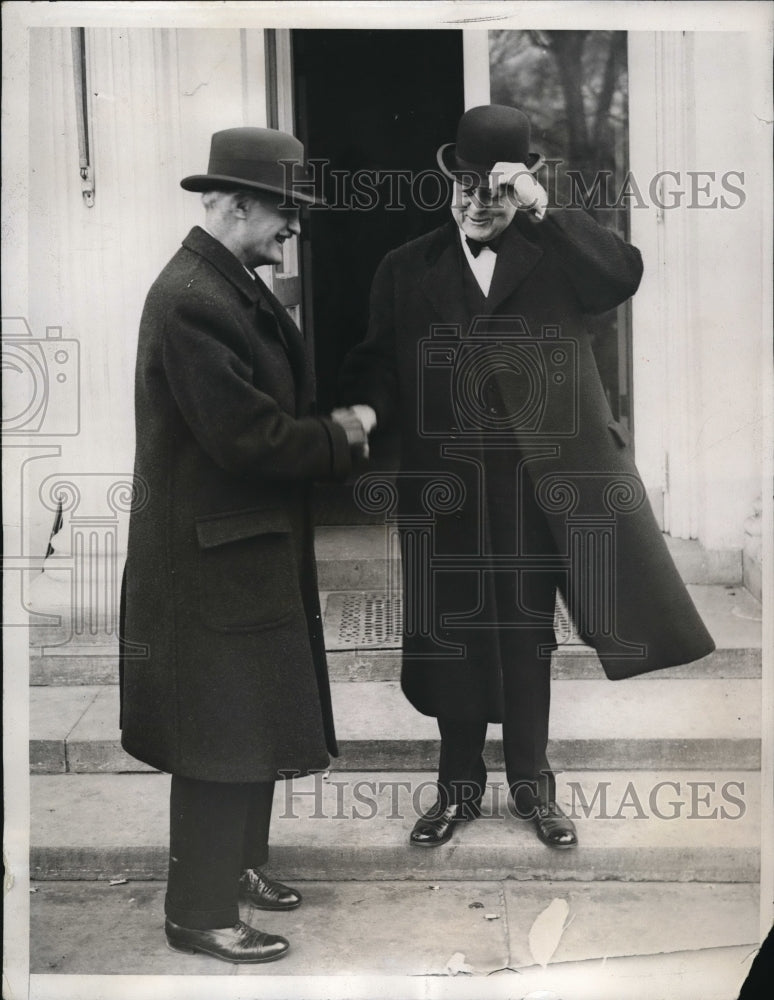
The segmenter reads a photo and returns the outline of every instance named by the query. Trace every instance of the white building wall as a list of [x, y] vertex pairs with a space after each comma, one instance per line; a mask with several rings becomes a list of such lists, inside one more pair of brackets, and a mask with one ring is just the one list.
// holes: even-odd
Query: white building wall
[[770, 326], [765, 317], [765, 304], [770, 297], [771, 279], [762, 250], [771, 221], [766, 209], [770, 170], [770, 130], [764, 123], [770, 116], [756, 72], [763, 49], [751, 34], [723, 34], [698, 33], [694, 36], [695, 136], [695, 161], [698, 169], [716, 170], [718, 178], [731, 171], [743, 171], [744, 204], [736, 210], [698, 209], [693, 212], [693, 234], [696, 251], [693, 318], [702, 345], [697, 374], [701, 405], [697, 436], [702, 490], [697, 513], [698, 536], [709, 549], [738, 548], [743, 540], [743, 526], [761, 492], [763, 372], [770, 364]]
[[[631, 208], [632, 240], [643, 252], [646, 268], [644, 281], [633, 303], [633, 380], [637, 464], [665, 529], [677, 538], [695, 538], [719, 557], [741, 550], [745, 522], [761, 489], [762, 370], [769, 362], [763, 304], [766, 300], [761, 250], [765, 236], [764, 183], [769, 169], [765, 130], [759, 127], [767, 109], [755, 107], [768, 93], [761, 80], [761, 47], [744, 33], [636, 32], [629, 35], [630, 107], [630, 165], [647, 206]], [[671, 171], [655, 189], [650, 182], [660, 171]], [[741, 196], [723, 186], [728, 185], [744, 188]]]
[[[81, 195], [76, 124], [71, 32], [68, 28], [32, 28], [30, 32], [29, 88], [30, 100], [29, 285], [26, 315], [35, 336], [44, 336], [47, 325], [61, 327], [63, 337], [76, 339], [80, 347], [80, 432], [74, 437], [53, 438], [62, 453], [28, 464], [23, 486], [26, 555], [44, 553], [54, 514], [40, 494], [40, 482], [53, 474], [68, 478], [81, 495], [80, 504], [69, 511], [70, 521], [85, 516], [118, 518], [118, 552], [125, 551], [126, 510], [123, 501], [115, 512], [105, 497], [110, 481], [125, 481], [131, 473], [134, 447], [133, 382], [137, 333], [144, 298], [152, 281], [202, 213], [198, 197], [178, 187], [183, 175], [205, 171], [212, 131], [241, 124], [266, 125], [263, 31], [118, 28], [86, 28], [90, 141], [96, 193], [93, 207], [87, 207]], [[57, 539], [57, 555], [68, 555], [68, 521]]]

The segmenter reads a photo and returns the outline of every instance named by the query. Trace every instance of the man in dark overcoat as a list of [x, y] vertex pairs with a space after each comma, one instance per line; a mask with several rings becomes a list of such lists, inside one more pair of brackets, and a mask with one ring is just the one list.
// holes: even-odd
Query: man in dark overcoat
[[[441, 738], [437, 802], [413, 827], [411, 843], [431, 847], [448, 841], [459, 821], [477, 818], [487, 774], [482, 755], [488, 722], [502, 722], [506, 776], [519, 815], [530, 817], [542, 842], [554, 848], [574, 847], [578, 833], [555, 802], [555, 780], [546, 756], [556, 593], [560, 590], [580, 637], [596, 650], [609, 678], [622, 678], [698, 659], [715, 648], [671, 560], [634, 465], [626, 429], [612, 417], [595, 363], [585, 316], [609, 311], [635, 294], [643, 271], [639, 252], [578, 209], [548, 208], [546, 193], [535, 177], [541, 158], [530, 152], [530, 121], [516, 108], [492, 105], [470, 109], [460, 120], [456, 140], [437, 151], [440, 168], [454, 181], [451, 222], [387, 254], [373, 280], [368, 334], [344, 365], [342, 398], [371, 429], [398, 428], [402, 448], [391, 517], [401, 535], [403, 572], [403, 692], [419, 712], [437, 717]], [[368, 509], [389, 508], [390, 488], [370, 474], [358, 483], [359, 501]]]
[[263, 874], [275, 780], [325, 769], [337, 753], [317, 588], [308, 490], [313, 480], [345, 477], [366, 439], [360, 423], [343, 413], [333, 420], [315, 415], [313, 366], [302, 333], [253, 269], [282, 261], [282, 244], [299, 233], [299, 204], [313, 200], [305, 177], [302, 144], [290, 135], [270, 129], [235, 128], [213, 135], [208, 173], [184, 178], [183, 189], [202, 193], [206, 226], [193, 228], [149, 291], [142, 317], [137, 352], [135, 493], [122, 598], [121, 723], [123, 748], [138, 759], [171, 775], [169, 880], [165, 904], [167, 942], [178, 950], [206, 953], [231, 962], [263, 962], [282, 957], [289, 944], [284, 938], [259, 931], [239, 920], [239, 899], [265, 910], [290, 910], [302, 902], [299, 893]]

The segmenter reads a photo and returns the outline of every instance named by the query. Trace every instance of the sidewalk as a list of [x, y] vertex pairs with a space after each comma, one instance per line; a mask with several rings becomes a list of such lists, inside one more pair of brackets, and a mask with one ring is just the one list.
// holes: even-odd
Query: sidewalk
[[[204, 956], [186, 956], [167, 949], [163, 929], [164, 882], [130, 882], [114, 885], [104, 882], [37, 882], [31, 897], [31, 974], [262, 976], [261, 997], [291, 995], [286, 991], [274, 992], [275, 979], [316, 976], [439, 977], [455, 981], [456, 996], [481, 997], [492, 983], [503, 984], [512, 1000], [536, 989], [553, 989], [562, 1000], [600, 1000], [605, 997], [663, 1000], [670, 995], [685, 1000], [734, 1000], [756, 948], [758, 929], [758, 888], [754, 885], [661, 884], [477, 882], [298, 882], [305, 903], [293, 913], [273, 914], [245, 909], [242, 917], [255, 926], [288, 937], [292, 950], [283, 961], [262, 966], [232, 966]], [[343, 997], [330, 979], [330, 996]], [[618, 992], [609, 994], [601, 988], [609, 981]]]

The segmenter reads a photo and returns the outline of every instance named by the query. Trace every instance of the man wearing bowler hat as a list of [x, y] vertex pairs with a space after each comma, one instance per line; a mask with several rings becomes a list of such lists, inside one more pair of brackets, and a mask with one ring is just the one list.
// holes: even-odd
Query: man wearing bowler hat
[[232, 128], [213, 134], [208, 173], [184, 178], [182, 188], [202, 194], [205, 224], [193, 228], [151, 288], [142, 314], [137, 355], [135, 495], [122, 597], [121, 718], [123, 748], [136, 758], [171, 775], [169, 879], [165, 903], [167, 943], [179, 951], [204, 953], [231, 962], [265, 962], [282, 957], [289, 942], [240, 920], [239, 902], [264, 911], [290, 910], [302, 903], [300, 893], [264, 875], [275, 780], [325, 769], [337, 753], [317, 591], [308, 488], [314, 479], [344, 478], [365, 447], [365, 434], [357, 419], [343, 412], [334, 419], [315, 415], [313, 365], [302, 334], [254, 270], [257, 266], [282, 262], [282, 243], [299, 234], [299, 206], [312, 201], [301, 142], [283, 132], [259, 128]]
[[[456, 140], [438, 150], [438, 164], [454, 184], [450, 223], [387, 254], [373, 280], [368, 334], [346, 361], [342, 400], [358, 413], [368, 430], [397, 427], [402, 442], [395, 515], [403, 544], [403, 693], [420, 712], [437, 718], [441, 740], [437, 802], [414, 825], [409, 841], [420, 848], [447, 843], [460, 822], [478, 818], [487, 777], [483, 754], [488, 722], [501, 722], [504, 763], [512, 802], [548, 848], [574, 848], [578, 832], [556, 803], [555, 778], [548, 760], [550, 672], [556, 593], [560, 589], [580, 637], [595, 649], [609, 678], [618, 679], [698, 659], [715, 648], [671, 560], [634, 465], [625, 428], [611, 415], [594, 360], [584, 316], [611, 310], [636, 292], [643, 271], [639, 252], [580, 210], [552, 208], [537, 177], [541, 159], [531, 151], [529, 119], [516, 108], [490, 105], [470, 109], [460, 119]], [[370, 479], [363, 479], [359, 495], [368, 503]]]

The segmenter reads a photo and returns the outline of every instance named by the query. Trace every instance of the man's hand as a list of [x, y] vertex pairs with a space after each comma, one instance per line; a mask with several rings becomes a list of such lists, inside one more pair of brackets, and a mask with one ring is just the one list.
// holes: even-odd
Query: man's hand
[[353, 404], [350, 408], [353, 413], [359, 418], [366, 432], [369, 436], [377, 423], [377, 418], [376, 413], [372, 407], [366, 404]]
[[523, 163], [512, 163], [498, 160], [490, 172], [490, 185], [492, 196], [503, 196], [507, 190], [507, 196], [513, 199], [518, 210], [528, 211], [541, 221], [547, 209], [548, 197], [543, 187]]
[[369, 455], [369, 449], [368, 436], [362, 421], [353, 408], [339, 408], [332, 411], [331, 418], [334, 422], [341, 426], [345, 432], [350, 449], [354, 458], [368, 459]]

